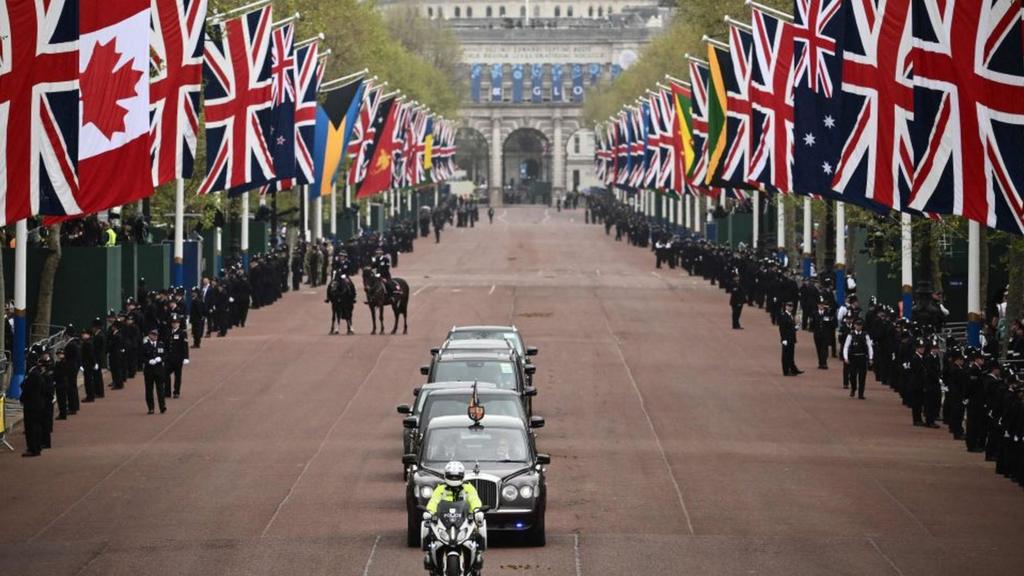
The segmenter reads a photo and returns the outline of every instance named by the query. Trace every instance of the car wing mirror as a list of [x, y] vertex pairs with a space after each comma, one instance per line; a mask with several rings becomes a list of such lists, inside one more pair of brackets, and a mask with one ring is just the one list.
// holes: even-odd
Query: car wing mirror
[[407, 404], [401, 404], [396, 407], [397, 413], [402, 414], [407, 414], [405, 415], [411, 414], [412, 411], [410, 406]]
[[536, 456], [536, 460], [538, 464], [543, 465], [547, 465], [551, 463], [551, 458], [549, 454], [539, 453]]
[[412, 429], [418, 427], [418, 420], [416, 416], [408, 416], [403, 419], [403, 427], [407, 429]]
[[529, 422], [530, 428], [541, 428], [545, 426], [545, 418], [538, 416], [530, 416]]
[[534, 375], [536, 371], [536, 366], [535, 366], [531, 364], [525, 366], [525, 374], [530, 375]]
[[413, 465], [417, 463], [417, 455], [412, 453], [403, 455], [402, 460], [403, 465]]
[[414, 397], [418, 396], [419, 395], [421, 391], [421, 387], [417, 386], [418, 387], [414, 387], [413, 392]]
[[537, 390], [536, 388], [531, 386], [527, 386], [524, 390], [524, 395], [529, 397], [532, 396], [536, 396], [537, 394]]
[[529, 356], [534, 356], [538, 355], [539, 351], [537, 347], [529, 346], [527, 347], [526, 348], [526, 355]]
[[426, 376], [428, 376], [430, 372], [430, 367], [429, 365], [425, 365], [420, 367], [420, 371], [421, 375]]
[[435, 356], [439, 353], [440, 349], [438, 348], [431, 348], [430, 350], [430, 354], [433, 356]]

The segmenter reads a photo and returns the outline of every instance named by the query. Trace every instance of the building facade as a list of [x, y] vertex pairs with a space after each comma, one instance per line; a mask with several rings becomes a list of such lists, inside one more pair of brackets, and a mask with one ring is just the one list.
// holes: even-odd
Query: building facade
[[[538, 191], [552, 201], [571, 191], [599, 184], [593, 174], [594, 133], [583, 125], [582, 108], [589, 89], [612, 80], [635, 61], [642, 47], [658, 34], [671, 16], [669, 8], [660, 7], [657, 0], [555, 0], [489, 1], [427, 0], [414, 3], [421, 17], [442, 21], [455, 32], [463, 51], [462, 64], [469, 86], [459, 110], [458, 164], [479, 187], [486, 187], [493, 205], [509, 198], [537, 197]], [[383, 3], [384, 9], [402, 2]]]

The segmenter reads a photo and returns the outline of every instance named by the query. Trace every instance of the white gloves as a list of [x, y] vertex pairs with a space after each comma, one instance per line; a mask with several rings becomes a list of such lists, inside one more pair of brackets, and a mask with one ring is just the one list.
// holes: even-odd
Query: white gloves
[[94, 370], [99, 370], [100, 368], [99, 364], [98, 363], [94, 365]]
[[477, 510], [474, 515], [475, 521], [478, 526], [482, 526], [484, 524], [485, 518], [484, 512]]
[[785, 341], [785, 340], [781, 342], [783, 346], [787, 346], [788, 345], [788, 341]]
[[156, 364], [156, 360], [155, 358], [153, 359], [148, 360], [148, 364], [151, 366], [155, 365]]
[[190, 362], [190, 360], [188, 359], [184, 359], [183, 362], [184, 365], [188, 365]]
[[233, 297], [229, 297], [229, 302], [232, 303], [234, 302], [234, 298]]

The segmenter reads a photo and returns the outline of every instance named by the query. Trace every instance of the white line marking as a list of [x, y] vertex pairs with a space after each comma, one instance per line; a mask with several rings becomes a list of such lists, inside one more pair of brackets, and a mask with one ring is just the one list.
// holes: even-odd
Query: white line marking
[[293, 494], [312, 463], [323, 450], [331, 434], [347, 413], [363, 388], [378, 368], [386, 350], [390, 347], [390, 343], [386, 346], [382, 347], [373, 366], [350, 398], [341, 412], [335, 419], [323, 437], [316, 451], [307, 461], [285, 496], [277, 505], [272, 516], [261, 533], [260, 538], [266, 537], [270, 529], [283, 508]]
[[[226, 383], [230, 381], [244, 369], [248, 368], [249, 364], [241, 364], [238, 368], [182, 412], [154, 437], [143, 445], [131, 456], [113, 469], [77, 500], [49, 522], [27, 541], [33, 542], [93, 494], [105, 482], [127, 466], [159, 440], [173, 427], [184, 418], [195, 408], [210, 396], [220, 390]], [[268, 338], [254, 356], [262, 356], [266, 348], [277, 339]]]
[[874, 539], [869, 537], [867, 540], [879, 555], [888, 563], [895, 573], [901, 576], [904, 574], [902, 572], [889, 556], [886, 555], [880, 548], [874, 540]]
[[659, 452], [675, 490], [679, 504], [683, 512], [690, 534], [695, 535], [694, 528], [678, 482], [671, 467], [664, 448], [646, 406], [645, 401], [623, 352], [620, 340], [611, 327], [603, 302], [599, 298], [606, 327], [614, 342], [617, 352], [640, 404], [640, 408], [646, 419], [654, 438]]
[[601, 272], [600, 269], [596, 269], [596, 274], [597, 276], [601, 276]]
[[375, 554], [377, 548], [381, 538], [381, 536], [377, 535], [364, 568], [363, 573], [362, 571], [363, 576], [368, 576]]
[[496, 285], [494, 284], [493, 283], [488, 293], [488, 296], [492, 295], [494, 292], [496, 288]]
[[579, 541], [579, 533], [574, 533], [574, 546], [575, 568], [575, 572], [576, 576], [582, 576], [582, 571], [580, 554]]
[[431, 285], [430, 284], [429, 282], [428, 282], [418, 289], [412, 294], [412, 296], [416, 296], [417, 295]]
[[656, 277], [660, 279], [661, 278], [660, 274], [655, 271], [651, 271], [651, 274]]

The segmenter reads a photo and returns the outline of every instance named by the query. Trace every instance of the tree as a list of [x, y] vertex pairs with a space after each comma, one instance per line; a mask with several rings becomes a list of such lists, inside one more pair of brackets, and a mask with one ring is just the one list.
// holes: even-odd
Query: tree
[[38, 297], [35, 317], [33, 323], [33, 331], [30, 341], [34, 342], [45, 338], [49, 336], [55, 280], [62, 254], [61, 245], [61, 224], [57, 223], [46, 227], [46, 255], [40, 275]]

